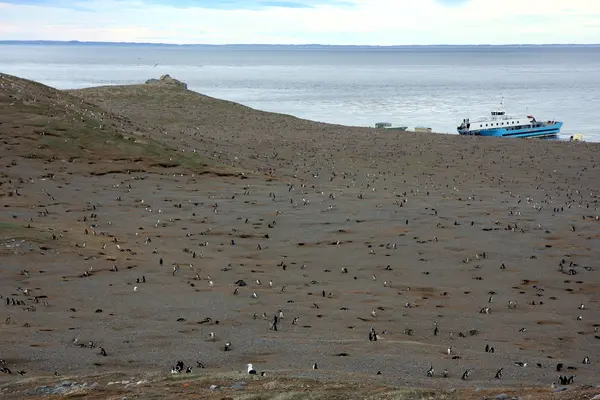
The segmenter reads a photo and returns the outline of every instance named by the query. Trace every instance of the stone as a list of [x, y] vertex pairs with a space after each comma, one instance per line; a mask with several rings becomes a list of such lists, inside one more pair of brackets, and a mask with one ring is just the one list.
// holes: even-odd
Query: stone
[[167, 74], [162, 76], [161, 75], [160, 79], [150, 79], [145, 82], [145, 84], [150, 85], [161, 85], [168, 86], [177, 87], [184, 90], [188, 88], [187, 84], [171, 77], [169, 77], [171, 76]]
[[495, 397], [496, 400], [504, 400], [509, 399], [509, 396], [506, 394], [500, 394]]

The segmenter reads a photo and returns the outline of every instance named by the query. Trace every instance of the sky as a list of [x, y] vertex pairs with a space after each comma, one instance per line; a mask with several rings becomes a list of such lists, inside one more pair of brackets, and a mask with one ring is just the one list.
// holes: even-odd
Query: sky
[[191, 44], [311, 44], [357, 45], [503, 44], [600, 44], [600, 0], [0, 0], [0, 40], [63, 40]]

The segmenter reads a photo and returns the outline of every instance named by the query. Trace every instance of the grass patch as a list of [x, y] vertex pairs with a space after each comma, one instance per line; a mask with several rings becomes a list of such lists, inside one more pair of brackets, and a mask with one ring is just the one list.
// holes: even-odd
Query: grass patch
[[[0, 96], [0, 130], [7, 131], [3, 136], [6, 155], [52, 160], [61, 159], [68, 160], [85, 159], [91, 161], [138, 165], [146, 168], [181, 168], [197, 174], [211, 172], [211, 168], [220, 169], [214, 162], [195, 153], [184, 153], [152, 137], [150, 133], [130, 118], [114, 114], [94, 104], [89, 103], [76, 96], [33, 82], [0, 73], [0, 82], [4, 86]], [[138, 107], [146, 109], [145, 101], [152, 102], [152, 97], [141, 96], [130, 100]], [[149, 114], [155, 114], [159, 110], [151, 110]], [[143, 116], [139, 121], [146, 121]]]
[[39, 242], [43, 241], [44, 235], [45, 232], [35, 228], [28, 228], [24, 225], [4, 221], [0, 221], [0, 241], [17, 240], [30, 240], [34, 241]]

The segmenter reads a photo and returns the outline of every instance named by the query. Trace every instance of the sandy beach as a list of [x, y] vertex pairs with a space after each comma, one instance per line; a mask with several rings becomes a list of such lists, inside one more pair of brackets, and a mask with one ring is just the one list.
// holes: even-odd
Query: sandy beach
[[[0, 73], [0, 133], [2, 137], [0, 187], [0, 292], [2, 305], [0, 357], [13, 374], [0, 374], [0, 383], [12, 389], [18, 380], [42, 375], [59, 381], [65, 376], [125, 373], [167, 374], [179, 359], [194, 367], [195, 374], [239, 373], [244, 379], [247, 362], [272, 377], [369, 384], [375, 387], [417, 387], [437, 390], [487, 388], [542, 388], [536, 399], [553, 392], [559, 375], [575, 378], [561, 398], [578, 388], [600, 386], [600, 209], [600, 143], [463, 137], [455, 135], [384, 131], [323, 124], [255, 110], [188, 91], [168, 82], [124, 87], [103, 87], [64, 92]], [[372, 328], [378, 340], [368, 340]], [[278, 316], [277, 330], [271, 323]]]

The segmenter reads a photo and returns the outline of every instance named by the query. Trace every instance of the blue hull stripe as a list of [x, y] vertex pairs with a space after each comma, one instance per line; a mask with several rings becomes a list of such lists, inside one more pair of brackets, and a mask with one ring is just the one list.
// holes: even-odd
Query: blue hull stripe
[[503, 136], [511, 136], [527, 134], [528, 135], [548, 134], [551, 132], [556, 133], [554, 134], [559, 133], [560, 129], [561, 128], [550, 128], [552, 129], [547, 129], [534, 131], [530, 132], [507, 133], [502, 135]]

